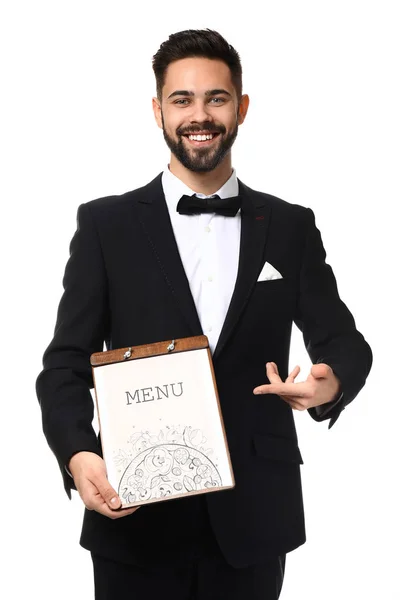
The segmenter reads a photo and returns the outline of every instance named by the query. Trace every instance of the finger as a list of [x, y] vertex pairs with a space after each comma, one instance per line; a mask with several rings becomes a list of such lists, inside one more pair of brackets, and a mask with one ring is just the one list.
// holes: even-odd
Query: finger
[[310, 386], [307, 382], [295, 383], [286, 383], [276, 383], [266, 384], [256, 387], [253, 391], [254, 394], [275, 394], [281, 396], [298, 397], [300, 398], [309, 397], [311, 392]]
[[101, 505], [105, 502], [97, 488], [89, 479], [85, 478], [84, 480], [79, 482], [78, 490], [83, 501], [85, 505], [88, 510], [98, 510]]
[[303, 403], [293, 399], [294, 398], [287, 397], [285, 398], [281, 396], [281, 398], [285, 400], [290, 406], [293, 410], [302, 411], [303, 411], [307, 408]]
[[85, 486], [85, 490], [82, 496], [85, 505], [88, 510], [94, 510], [99, 513], [112, 519], [130, 515], [137, 510], [141, 506], [132, 507], [125, 509], [120, 510], [110, 509], [108, 505], [103, 498], [95, 486], [88, 481], [88, 485]]
[[299, 374], [300, 372], [300, 366], [296, 365], [294, 369], [292, 371], [288, 376], [285, 381], [287, 383], [294, 383], [294, 381]]
[[279, 376], [279, 372], [276, 364], [272, 362], [268, 362], [266, 365], [266, 373], [268, 378], [271, 383], [281, 383], [282, 381], [281, 377]]
[[130, 515], [137, 511], [141, 507], [139, 506], [118, 510], [114, 510], [110, 509], [106, 502], [100, 496], [96, 506], [94, 510], [107, 517], [113, 520], [119, 519]]
[[99, 494], [97, 488], [87, 479], [83, 480], [76, 481], [76, 486], [78, 490], [80, 496], [83, 502], [88, 510], [95, 510], [95, 497]]
[[91, 480], [96, 487], [99, 493], [109, 508], [114, 510], [120, 508], [121, 504], [121, 501], [116, 492], [109, 482], [105, 475], [101, 474], [96, 474]]
[[311, 370], [311, 374], [314, 378], [319, 379], [324, 379], [328, 377], [332, 372], [332, 368], [328, 365], [323, 363], [320, 363], [312, 365]]
[[293, 409], [296, 410], [304, 410], [304, 407], [302, 403], [299, 399], [288, 396], [280, 395], [279, 397]]
[[130, 515], [134, 513], [142, 507], [140, 506], [129, 508], [118, 511], [111, 511], [110, 514], [110, 518], [113, 519], [118, 519], [123, 518]]
[[88, 510], [94, 510], [99, 513], [112, 519], [119, 518], [132, 514], [141, 506], [138, 506], [120, 510], [110, 509], [98, 490], [88, 479], [79, 491], [79, 492], [85, 505]]

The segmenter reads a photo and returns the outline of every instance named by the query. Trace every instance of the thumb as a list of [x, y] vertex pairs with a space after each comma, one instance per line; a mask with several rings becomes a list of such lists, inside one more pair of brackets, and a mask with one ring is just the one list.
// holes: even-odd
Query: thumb
[[323, 363], [313, 364], [311, 370], [311, 374], [314, 378], [318, 379], [322, 379], [327, 378], [332, 370], [330, 366]]
[[121, 504], [121, 501], [117, 493], [109, 483], [105, 476], [100, 478], [96, 482], [96, 486], [100, 494], [110, 509], [114, 510], [120, 508]]

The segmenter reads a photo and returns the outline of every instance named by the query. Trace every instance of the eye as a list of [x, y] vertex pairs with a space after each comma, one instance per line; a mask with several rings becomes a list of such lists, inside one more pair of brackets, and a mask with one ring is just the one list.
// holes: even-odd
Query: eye
[[212, 103], [218, 104], [220, 103], [224, 103], [225, 101], [226, 100], [222, 97], [214, 97], [210, 99], [211, 104]]
[[188, 99], [184, 98], [180, 99], [176, 100], [175, 99], [174, 104], [179, 105], [186, 105], [189, 101]]

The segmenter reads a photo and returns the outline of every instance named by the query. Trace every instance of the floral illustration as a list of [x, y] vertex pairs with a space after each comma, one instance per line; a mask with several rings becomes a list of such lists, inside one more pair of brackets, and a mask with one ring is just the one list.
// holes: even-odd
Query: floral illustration
[[131, 435], [129, 439], [130, 451], [119, 450], [114, 459], [116, 465], [122, 473], [118, 492], [125, 504], [154, 499], [161, 499], [222, 486], [222, 481], [216, 466], [209, 457], [213, 449], [203, 447], [207, 440], [199, 429], [179, 426], [168, 426], [156, 435], [149, 432], [137, 432]]

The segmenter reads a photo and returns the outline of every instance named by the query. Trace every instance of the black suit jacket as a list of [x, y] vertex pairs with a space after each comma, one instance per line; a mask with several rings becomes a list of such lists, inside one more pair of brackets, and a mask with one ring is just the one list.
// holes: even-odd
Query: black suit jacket
[[[236, 481], [235, 489], [203, 496], [216, 538], [228, 562], [235, 566], [244, 566], [293, 549], [304, 542], [305, 536], [300, 474], [301, 455], [298, 446], [292, 409], [277, 396], [254, 396], [253, 387], [266, 381], [265, 362], [275, 361], [283, 378], [287, 376], [292, 322], [302, 330], [306, 347], [313, 363], [322, 362], [329, 364], [340, 379], [343, 397], [327, 414], [311, 409], [310, 414], [316, 420], [331, 418], [331, 425], [364, 385], [372, 360], [370, 348], [356, 328], [351, 314], [339, 297], [334, 276], [326, 262], [322, 241], [311, 210], [253, 190], [239, 182], [243, 202], [239, 269], [234, 292], [213, 359], [222, 410]], [[74, 483], [64, 470], [72, 455], [83, 450], [101, 453], [100, 444], [92, 428], [93, 404], [90, 389], [93, 385], [89, 358], [92, 352], [102, 351], [104, 342], [108, 349], [149, 343], [201, 334], [202, 330], [174, 237], [159, 175], [148, 185], [124, 195], [99, 199], [80, 206], [78, 212], [78, 228], [71, 244], [71, 253], [63, 280], [65, 291], [60, 302], [54, 338], [44, 354], [44, 368], [37, 381], [37, 391], [42, 410], [44, 431], [50, 446], [57, 457], [68, 494]], [[156, 525], [162, 538], [165, 520], [176, 519], [179, 528], [179, 515], [192, 506], [189, 501], [175, 500], [144, 507], [131, 516], [114, 521], [86, 510], [82, 539], [83, 546], [113, 557], [134, 560], [136, 542]], [[282, 273], [283, 279], [260, 282], [256, 280], [266, 260]]]

